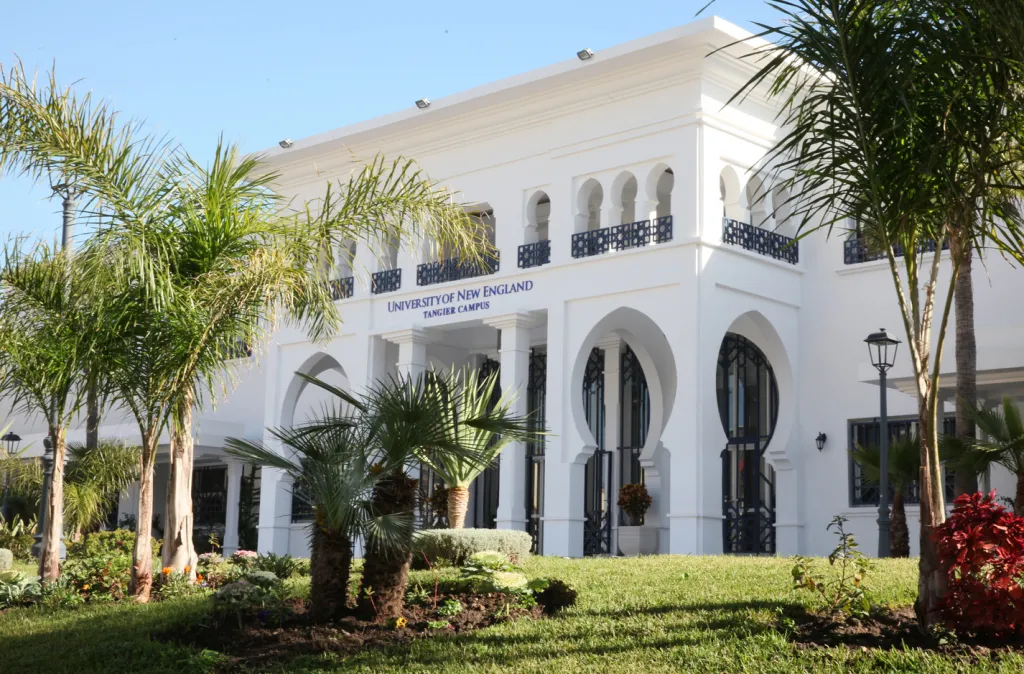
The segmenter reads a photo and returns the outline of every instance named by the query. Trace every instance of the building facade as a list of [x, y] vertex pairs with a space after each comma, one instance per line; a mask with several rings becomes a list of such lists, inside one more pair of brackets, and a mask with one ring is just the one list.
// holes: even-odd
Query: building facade
[[[225, 550], [238, 547], [238, 522], [251, 519], [260, 550], [307, 554], [309, 512], [282, 473], [224, 461], [224, 437], [266, 438], [265, 427], [292, 425], [315, 413], [327, 397], [295, 373], [314, 375], [355, 392], [388, 375], [469, 366], [500, 371], [501, 387], [516, 391], [515, 411], [535, 414], [550, 432], [542, 444], [513, 443], [471, 489], [469, 525], [529, 530], [541, 555], [618, 554], [619, 527], [631, 524], [616, 506], [619, 485], [643, 481], [654, 499], [642, 526], [656, 531], [658, 552], [678, 554], [826, 554], [835, 544], [825, 527], [834, 515], [843, 514], [869, 554], [875, 549], [877, 492], [850, 461], [850, 448], [878, 436], [878, 386], [863, 339], [882, 325], [903, 334], [888, 266], [872, 257], [853, 232], [815, 233], [799, 240], [786, 212], [789, 194], [766, 190], [754, 173], [777, 137], [776, 110], [760, 91], [738, 102], [730, 98], [755, 71], [747, 46], [733, 44], [749, 34], [718, 18], [711, 18], [495, 83], [415, 108], [306, 139], [267, 152], [267, 163], [280, 174], [280, 190], [298, 200], [311, 199], [377, 153], [414, 157], [432, 178], [457, 191], [500, 252], [493, 264], [472, 266], [432, 253], [433, 247], [359, 243], [340, 253], [333, 284], [345, 325], [328, 344], [314, 344], [300, 329], [282, 329], [267, 347], [237, 361], [237, 387], [217, 408], [200, 414], [196, 453], [210, 493], [197, 497], [197, 515], [225, 528]], [[1024, 320], [1007, 309], [1024, 278], [995, 255], [974, 266], [980, 395], [987, 401], [1024, 394]], [[890, 413], [899, 432], [910, 431], [916, 407], [907, 353], [901, 352], [891, 376]], [[988, 482], [1004, 494], [1013, 494], [1011, 476], [994, 470]], [[135, 428], [113, 418], [102, 433], [134, 438]], [[258, 494], [258, 506], [237, 507], [246, 490]], [[912, 550], [916, 550], [917, 509], [910, 503]], [[947, 402], [952, 400], [953, 374], [942, 383]], [[944, 369], [954, 370], [951, 334]], [[122, 514], [134, 508], [134, 494], [122, 499]]]

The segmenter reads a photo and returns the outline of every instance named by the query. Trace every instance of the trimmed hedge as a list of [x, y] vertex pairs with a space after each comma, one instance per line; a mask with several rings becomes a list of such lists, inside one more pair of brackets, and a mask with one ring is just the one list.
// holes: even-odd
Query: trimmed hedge
[[519, 563], [529, 556], [532, 540], [527, 532], [511, 530], [473, 529], [435, 529], [420, 531], [415, 535], [413, 545], [413, 564], [415, 568], [425, 568], [424, 557], [432, 564], [461, 566], [475, 553], [489, 550], [503, 552], [512, 563]]
[[14, 557], [12, 551], [4, 548], [0, 548], [0, 571], [12, 569]]

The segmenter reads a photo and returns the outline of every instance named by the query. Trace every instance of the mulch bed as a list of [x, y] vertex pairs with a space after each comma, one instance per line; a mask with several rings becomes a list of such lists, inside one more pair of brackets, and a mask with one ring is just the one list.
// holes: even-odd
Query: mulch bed
[[[314, 625], [308, 613], [308, 605], [297, 599], [292, 604], [290, 614], [281, 621], [264, 612], [243, 614], [240, 627], [237, 616], [211, 616], [208, 622], [171, 630], [154, 636], [156, 640], [202, 649], [214, 650], [230, 657], [229, 665], [257, 668], [289, 660], [301, 655], [315, 655], [329, 652], [344, 655], [356, 653], [364, 649], [406, 644], [417, 639], [474, 630], [507, 620], [521, 618], [537, 619], [544, 615], [542, 607], [537, 606], [527, 609], [512, 605], [507, 612], [505, 598], [496, 594], [483, 595], [453, 593], [439, 595], [436, 602], [439, 608], [446, 600], [453, 599], [462, 602], [463, 610], [458, 616], [438, 617], [432, 599], [424, 605], [406, 606], [403, 614], [407, 622], [406, 627], [394, 629], [380, 622], [362, 621], [353, 616], [345, 617], [334, 623]], [[441, 629], [429, 629], [427, 621], [447, 620], [451, 626]]]
[[1000, 640], [969, 635], [955, 635], [951, 633], [937, 637], [923, 634], [918, 627], [916, 616], [912, 607], [880, 608], [867, 619], [848, 618], [842, 615], [800, 612], [788, 615], [796, 624], [788, 626], [789, 639], [801, 648], [811, 648], [845, 646], [860, 650], [893, 650], [922, 649], [948, 654], [957, 654], [971, 656], [978, 659], [987, 659], [1008, 652], [1024, 652], [1024, 640]]

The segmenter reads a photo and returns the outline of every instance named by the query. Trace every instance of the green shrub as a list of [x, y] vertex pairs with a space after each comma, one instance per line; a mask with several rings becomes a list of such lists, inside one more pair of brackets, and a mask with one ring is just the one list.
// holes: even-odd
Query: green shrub
[[[104, 531], [86, 534], [81, 540], [67, 544], [67, 555], [69, 559], [117, 554], [132, 556], [136, 534], [132, 531], [127, 529], [118, 529], [111, 531]], [[154, 538], [152, 542], [153, 555], [154, 559], [159, 557], [163, 542]]]
[[208, 590], [191, 580], [188, 574], [174, 571], [168, 567], [163, 569], [156, 579], [154, 586], [155, 593], [158, 598], [165, 600], [202, 593]]
[[485, 551], [496, 551], [504, 554], [509, 562], [516, 564], [528, 558], [532, 540], [527, 532], [509, 530], [473, 529], [438, 529], [420, 531], [415, 536], [413, 546], [413, 564], [419, 568], [424, 568], [427, 559], [431, 565], [435, 564], [461, 566], [465, 564], [473, 554]]
[[298, 563], [290, 554], [278, 555], [274, 553], [268, 553], [266, 554], [261, 554], [256, 559], [252, 567], [256, 570], [269, 572], [281, 579], [288, 579], [297, 574]]
[[10, 569], [13, 565], [14, 556], [12, 551], [4, 548], [0, 548], [0, 571], [4, 571]]
[[296, 566], [295, 575], [303, 577], [308, 577], [311, 573], [311, 562], [310, 558], [297, 558], [294, 560]]
[[73, 581], [64, 574], [56, 580], [42, 585], [40, 605], [48, 608], [63, 609], [79, 606], [86, 601]]
[[19, 516], [15, 515], [9, 522], [0, 517], [0, 548], [10, 550], [14, 558], [21, 561], [32, 561], [31, 547], [34, 543], [34, 532], [36, 527], [35, 518], [28, 522], [23, 521]]
[[121, 600], [127, 596], [130, 581], [132, 558], [127, 554], [106, 552], [108, 553], [73, 558], [69, 557], [62, 568], [62, 575], [74, 584], [80, 594], [88, 601], [100, 601]]
[[16, 570], [0, 571], [0, 609], [32, 604], [39, 600], [41, 593], [41, 587], [37, 577], [31, 577]]

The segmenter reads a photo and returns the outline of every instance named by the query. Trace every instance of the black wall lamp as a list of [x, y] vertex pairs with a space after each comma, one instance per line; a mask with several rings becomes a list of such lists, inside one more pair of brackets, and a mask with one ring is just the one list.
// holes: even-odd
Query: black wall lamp
[[823, 432], [819, 432], [815, 440], [818, 451], [822, 451], [827, 440], [827, 435]]

